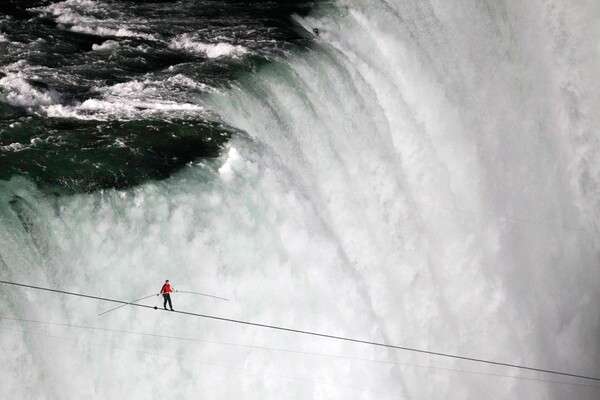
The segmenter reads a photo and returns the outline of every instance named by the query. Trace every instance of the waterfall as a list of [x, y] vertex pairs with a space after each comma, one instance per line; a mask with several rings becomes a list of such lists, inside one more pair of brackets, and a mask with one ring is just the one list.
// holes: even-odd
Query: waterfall
[[[166, 278], [177, 289], [209, 293], [231, 299], [227, 302], [175, 293], [174, 309], [592, 377], [600, 376], [599, 334], [600, 275], [598, 248], [600, 158], [598, 154], [598, 49], [596, 20], [600, 7], [584, 1], [461, 1], [341, 0], [295, 20], [307, 33], [318, 27], [319, 34], [310, 48], [287, 55], [203, 97], [203, 106], [237, 131], [217, 160], [194, 162], [165, 180], [150, 181], [129, 189], [65, 195], [51, 193], [19, 178], [0, 182], [0, 268], [4, 279], [128, 301], [158, 291]], [[7, 356], [0, 369], [10, 397], [46, 399], [130, 397], [341, 399], [361, 398], [454, 399], [509, 398], [596, 399], [600, 391], [593, 381], [265, 329], [127, 306], [98, 318], [111, 303], [2, 286], [0, 294], [4, 305], [0, 345]]]

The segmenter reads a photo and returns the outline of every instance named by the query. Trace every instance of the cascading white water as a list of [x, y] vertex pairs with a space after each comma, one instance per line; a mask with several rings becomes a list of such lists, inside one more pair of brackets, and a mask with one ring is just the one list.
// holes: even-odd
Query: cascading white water
[[[176, 309], [590, 376], [600, 376], [599, 334], [598, 199], [597, 85], [592, 75], [598, 64], [595, 19], [600, 9], [585, 2], [421, 2], [348, 0], [298, 22], [308, 29], [319, 27], [318, 44], [311, 50], [265, 67], [205, 101], [224, 121], [248, 133], [231, 141], [225, 155], [217, 163], [197, 163], [168, 179], [127, 190], [57, 198], [45, 197], [25, 181], [1, 182], [0, 268], [5, 279], [131, 301], [157, 290], [168, 277], [176, 288], [231, 297], [231, 303], [175, 294]], [[317, 338], [133, 308], [95, 317], [112, 304], [47, 293], [2, 287], [3, 316], [72, 326], [3, 319], [0, 347], [8, 355], [0, 368], [5, 392], [12, 398], [63, 399], [124, 397], [140, 399], [165, 397], [237, 399], [376, 398], [443, 399], [519, 398], [596, 399], [600, 391], [588, 381]], [[175, 336], [197, 341], [131, 334], [123, 331]], [[72, 325], [114, 330], [93, 330]]]

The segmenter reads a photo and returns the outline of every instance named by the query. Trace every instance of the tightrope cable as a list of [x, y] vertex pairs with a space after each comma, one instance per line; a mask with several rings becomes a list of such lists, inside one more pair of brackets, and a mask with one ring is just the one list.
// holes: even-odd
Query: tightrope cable
[[0, 314], [0, 320], [4, 320], [15, 321], [54, 326], [89, 330], [116, 333], [182, 341], [213, 344], [227, 346], [262, 350], [287, 353], [291, 354], [329, 358], [362, 362], [394, 365], [404, 367], [417, 368], [438, 371], [496, 377], [526, 381], [583, 387], [600, 388], [600, 386], [589, 383], [579, 383], [529, 377], [486, 372], [451, 368], [437, 367], [429, 365], [423, 365], [403, 363], [394, 360], [363, 358], [337, 354], [312, 352], [281, 348], [245, 344], [169, 335], [137, 331], [131, 331], [93, 326], [86, 326], [69, 323], [64, 323], [16, 318], [7, 317]]
[[[234, 323], [239, 324], [294, 333], [343, 341], [412, 352], [468, 361], [486, 364], [544, 373], [571, 377], [596, 381], [600, 381], [599, 377], [589, 376], [545, 369], [483, 359], [458, 355], [389, 344], [385, 343], [347, 337], [321, 333], [273, 325], [203, 314], [181, 311], [169, 311], [158, 309], [166, 312]], [[152, 309], [157, 309], [156, 307], [96, 296], [43, 287], [0, 280], [0, 283], [17, 286], [81, 297], [133, 306]]]
[[139, 301], [141, 301], [154, 296], [158, 296], [158, 294], [152, 294], [147, 296], [125, 303], [127, 304], [122, 304], [118, 306], [105, 311], [98, 314], [98, 316], [100, 316], [116, 310], [127, 305], [130, 305]]

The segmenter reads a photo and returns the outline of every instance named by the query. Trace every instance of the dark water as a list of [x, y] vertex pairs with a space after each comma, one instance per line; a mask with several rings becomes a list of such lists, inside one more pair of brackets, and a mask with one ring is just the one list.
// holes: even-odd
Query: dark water
[[223, 87], [241, 75], [251, 73], [272, 60], [310, 45], [311, 38], [292, 23], [291, 15], [308, 13], [314, 3], [305, 1], [230, 1], [194, 0], [164, 1], [11, 1], [0, 5], [0, 179], [7, 180], [14, 176], [24, 176], [45, 187], [56, 187], [73, 191], [89, 191], [103, 188], [132, 186], [149, 179], [162, 179], [193, 160], [217, 157], [222, 144], [236, 132], [202, 107], [203, 94]]

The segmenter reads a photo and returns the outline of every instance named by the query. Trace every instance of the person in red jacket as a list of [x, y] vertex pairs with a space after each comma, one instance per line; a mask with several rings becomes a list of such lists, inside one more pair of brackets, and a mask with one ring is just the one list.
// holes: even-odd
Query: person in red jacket
[[164, 285], [163, 285], [161, 289], [160, 294], [162, 294], [164, 298], [164, 302], [163, 306], [165, 310], [167, 310], [166, 306], [168, 301], [168, 303], [171, 311], [175, 311], [173, 309], [171, 300], [170, 295], [173, 291], [169, 283], [169, 280], [166, 280]]

